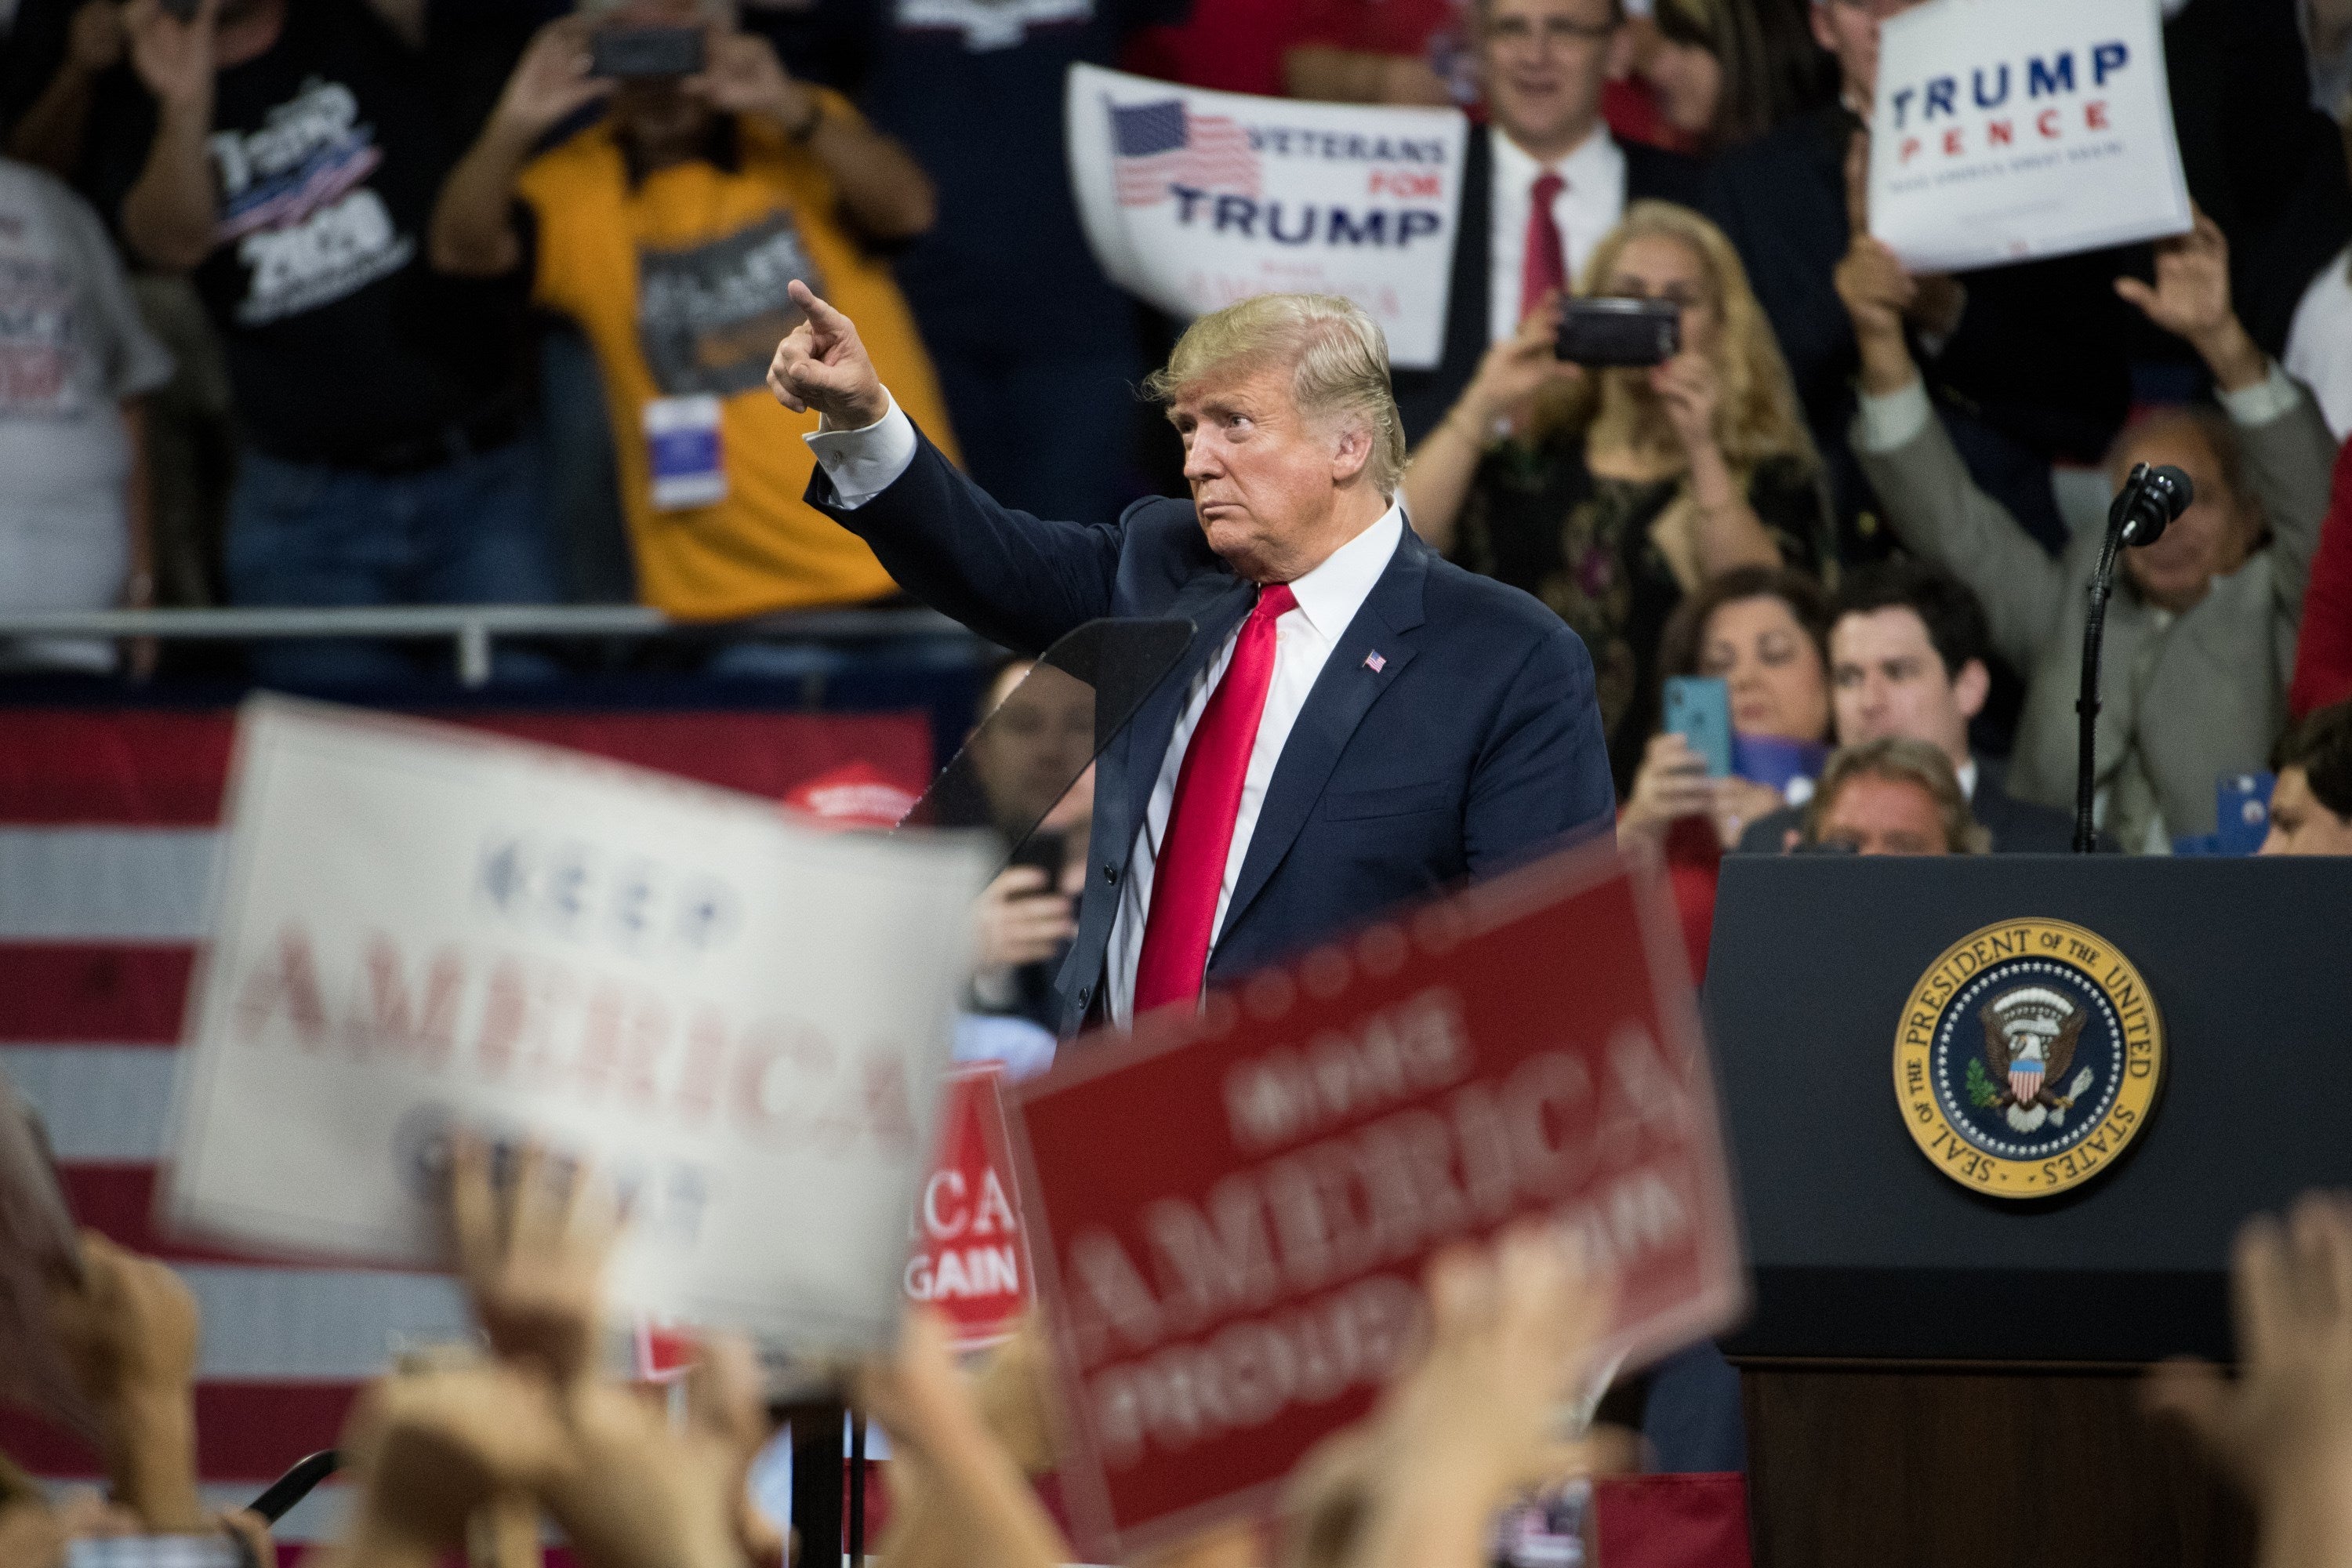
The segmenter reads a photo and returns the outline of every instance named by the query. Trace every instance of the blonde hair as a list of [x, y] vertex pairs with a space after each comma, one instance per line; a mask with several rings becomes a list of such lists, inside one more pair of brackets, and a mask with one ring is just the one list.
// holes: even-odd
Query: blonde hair
[[1163, 404], [1172, 403], [1181, 390], [1213, 374], [1291, 365], [1293, 397], [1302, 415], [1358, 419], [1367, 427], [1371, 444], [1364, 472], [1382, 497], [1393, 497], [1405, 464], [1406, 445], [1391, 384], [1388, 351], [1380, 327], [1352, 300], [1330, 295], [1282, 293], [1254, 296], [1199, 318], [1181, 334], [1165, 366], [1145, 378], [1144, 394]]
[[1853, 778], [1867, 776], [1916, 785], [1927, 793], [1936, 804], [1947, 849], [1953, 854], [1983, 854], [1990, 848], [1990, 833], [1975, 821], [1948, 757], [1937, 747], [1915, 738], [1889, 736], [1837, 751], [1829, 760], [1804, 813], [1802, 841], [1816, 845], [1836, 797]]
[[[1578, 293], [1591, 298], [1605, 292], [1625, 246], [1637, 237], [1658, 237], [1680, 242], [1699, 258], [1722, 322], [1712, 358], [1721, 386], [1715, 432], [1725, 457], [1741, 479], [1767, 457], [1792, 457], [1818, 468], [1818, 457], [1798, 406], [1791, 379], [1769, 321], [1753, 292], [1737, 252], [1719, 226], [1688, 207], [1655, 199], [1630, 204], [1620, 224], [1601, 240], [1589, 259]], [[1603, 374], [1584, 376], [1571, 385], [1562, 413], [1568, 422], [1588, 427], [1588, 439], [1599, 444], [1641, 446], [1656, 412], [1633, 395], [1626, 376]]]

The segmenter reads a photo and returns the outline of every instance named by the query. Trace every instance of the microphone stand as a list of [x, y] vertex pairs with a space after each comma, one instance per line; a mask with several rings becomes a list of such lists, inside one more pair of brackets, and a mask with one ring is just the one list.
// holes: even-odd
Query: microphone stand
[[2095, 851], [2094, 815], [2096, 720], [2101, 709], [2100, 677], [2105, 616], [2113, 590], [2115, 567], [2126, 535], [2148, 499], [2151, 468], [2144, 462], [2134, 466], [2109, 509], [2104, 542], [2089, 585], [2078, 699], [2078, 768], [2073, 852], [2082, 855]]

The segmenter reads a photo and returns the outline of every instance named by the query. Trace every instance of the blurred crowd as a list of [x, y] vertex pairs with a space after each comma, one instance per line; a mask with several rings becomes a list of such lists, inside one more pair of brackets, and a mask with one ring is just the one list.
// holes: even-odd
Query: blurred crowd
[[[527, 1147], [509, 1159], [460, 1140], [450, 1169], [446, 1226], [476, 1342], [419, 1356], [366, 1390], [339, 1445], [352, 1496], [333, 1542], [317, 1558], [339, 1568], [411, 1568], [453, 1561], [536, 1563], [546, 1522], [585, 1568], [772, 1568], [835, 1559], [766, 1514], [746, 1486], [755, 1453], [773, 1434], [759, 1363], [747, 1341], [722, 1333], [702, 1337], [681, 1400], [613, 1373], [603, 1282], [616, 1211], [593, 1173]], [[1610, 1370], [1599, 1353], [1613, 1292], [1552, 1229], [1530, 1225], [1438, 1254], [1426, 1270], [1418, 1323], [1372, 1413], [1309, 1451], [1265, 1519], [1232, 1521], [1131, 1560], [1164, 1568], [1484, 1568], [1503, 1506], [1636, 1461], [1631, 1433], [1560, 1420]], [[18, 1568], [276, 1568], [281, 1557], [262, 1513], [208, 1514], [196, 1487], [194, 1373], [203, 1331], [193, 1294], [173, 1270], [89, 1231], [36, 1311], [103, 1429], [107, 1490], [50, 1497], [0, 1456], [0, 1560]], [[2170, 1362], [2147, 1378], [2146, 1405], [2186, 1430], [2255, 1506], [2263, 1568], [2335, 1568], [2352, 1550], [2352, 1213], [2344, 1198], [2313, 1194], [2281, 1218], [2256, 1216], [2241, 1232], [2231, 1268], [2239, 1363], [2234, 1380], [2205, 1363]], [[1030, 1482], [1060, 1461], [1040, 1326], [1032, 1320], [1004, 1346], [961, 1364], [934, 1309], [910, 1307], [898, 1344], [850, 1371], [840, 1392], [889, 1436], [889, 1523], [874, 1553], [891, 1567], [1052, 1568], [1075, 1557]]]
[[[2158, 543], [2128, 551], [2108, 623], [2096, 813], [2105, 843], [2130, 852], [2252, 850], [2276, 763], [2316, 746], [2290, 724], [2352, 694], [2352, 4], [2345, 0], [2164, 0], [2168, 87], [2196, 226], [2172, 240], [1953, 275], [1914, 275], [1869, 233], [1865, 172], [1880, 26], [1905, 0], [18, 0], [0, 5], [0, 610], [641, 601], [683, 621], [735, 626], [773, 611], [899, 602], [868, 548], [802, 501], [814, 458], [761, 382], [800, 278], [856, 319], [883, 376], [923, 431], [1007, 504], [1090, 522], [1181, 485], [1179, 446], [1134, 391], [1178, 327], [1107, 280], [1080, 232], [1065, 153], [1064, 79], [1072, 63], [1115, 65], [1200, 87], [1365, 103], [1460, 105], [1473, 116], [1441, 363], [1394, 377], [1412, 453], [1402, 492], [1412, 527], [1465, 564], [1534, 594], [1580, 633], [1593, 655], [1627, 836], [1671, 863], [1696, 931], [1727, 849], [2054, 850], [2068, 841], [2084, 595], [2108, 499], [2135, 463], [2179, 467], [2196, 500]], [[1679, 351], [1655, 368], [1580, 369], [1553, 352], [1562, 302], [1580, 296], [1667, 301], [1680, 315]], [[349, 639], [255, 644], [257, 678], [312, 688], [415, 678], [409, 650]], [[1704, 755], [1665, 694], [1692, 676], [1725, 682], [1732, 758]], [[697, 644], [695, 668], [796, 674], [810, 655], [748, 630]], [[1, 646], [15, 668], [113, 672], [124, 654], [102, 641], [18, 638]], [[2352, 807], [2289, 765], [2280, 816]], [[529, 679], [560, 667], [529, 649], [502, 652], [499, 675]]]

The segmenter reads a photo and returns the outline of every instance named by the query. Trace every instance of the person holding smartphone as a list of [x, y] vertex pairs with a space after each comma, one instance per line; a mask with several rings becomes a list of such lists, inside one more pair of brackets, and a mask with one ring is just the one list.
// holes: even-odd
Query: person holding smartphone
[[1717, 575], [1741, 566], [1811, 568], [1828, 520], [1819, 462], [1800, 416], [1780, 353], [1727, 239], [1697, 213], [1663, 202], [1638, 202], [1596, 249], [1584, 278], [1583, 297], [1664, 301], [1676, 309], [1679, 350], [1657, 364], [1582, 368], [1557, 357], [1562, 307], [1555, 302], [1531, 315], [1517, 335], [1494, 347], [1452, 412], [1414, 450], [1403, 493], [1415, 531], [1465, 565], [1534, 594], [1577, 630], [1592, 651], [1619, 796], [1626, 795], [1658, 714], [1657, 647], [1675, 607]]
[[1720, 679], [1737, 754], [1757, 759], [1792, 753], [1811, 761], [1778, 781], [1711, 771], [1709, 760], [1684, 733], [1664, 729], [1647, 738], [1633, 787], [1626, 793], [1617, 828], [1622, 848], [1663, 861], [1676, 902], [1695, 973], [1704, 974], [1720, 856], [1738, 843], [1749, 824], [1808, 797], [1809, 778], [1827, 752], [1832, 720], [1827, 596], [1810, 576], [1784, 568], [1748, 566], [1726, 573], [1682, 604], [1664, 631], [1660, 658], [1662, 676]]

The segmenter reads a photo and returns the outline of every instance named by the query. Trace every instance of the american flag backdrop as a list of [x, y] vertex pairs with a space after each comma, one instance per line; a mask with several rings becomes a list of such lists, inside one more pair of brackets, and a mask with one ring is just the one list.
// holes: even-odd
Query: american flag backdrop
[[[158, 1236], [152, 1217], [185, 993], [205, 914], [234, 721], [229, 712], [0, 708], [0, 1068], [43, 1117], [77, 1220], [180, 1268], [204, 1315], [197, 1401], [200, 1480], [215, 1507], [241, 1507], [303, 1454], [333, 1446], [353, 1397], [402, 1351], [468, 1338], [466, 1312], [453, 1284], [438, 1276], [370, 1268], [300, 1266], [190, 1247]], [[815, 775], [859, 763], [919, 792], [931, 771], [930, 728], [926, 716], [670, 712], [467, 715], [467, 723], [681, 773], [777, 800]], [[26, 1414], [0, 1406], [0, 1449], [45, 1479], [96, 1481], [98, 1458], [64, 1432]], [[331, 1480], [283, 1522], [282, 1542], [320, 1541], [341, 1515], [341, 1489]]]
[[1227, 117], [1190, 113], [1180, 99], [1130, 106], [1109, 105], [1118, 194], [1120, 205], [1147, 206], [1168, 198], [1171, 184], [1255, 197], [1260, 192], [1260, 164], [1244, 128]]

